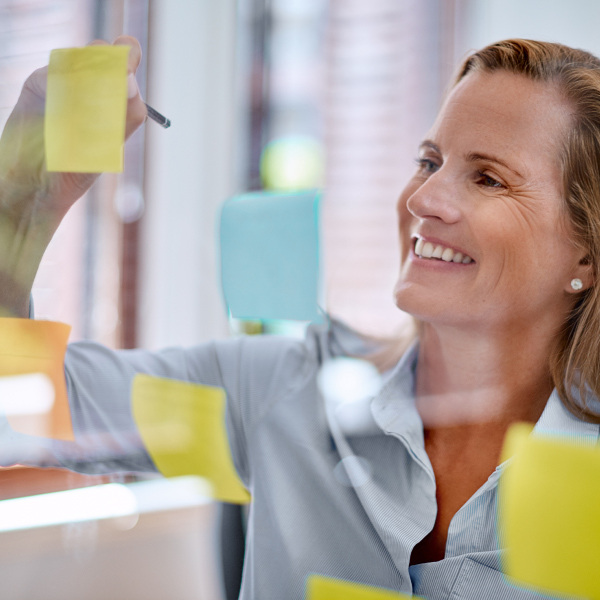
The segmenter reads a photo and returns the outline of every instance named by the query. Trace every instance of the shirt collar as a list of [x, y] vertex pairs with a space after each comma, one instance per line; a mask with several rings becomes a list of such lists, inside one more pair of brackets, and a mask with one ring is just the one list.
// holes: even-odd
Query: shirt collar
[[560, 398], [557, 391], [554, 390], [548, 400], [541, 416], [534, 427], [533, 434], [538, 435], [566, 436], [576, 443], [586, 444], [597, 444], [600, 430], [600, 426], [597, 424], [586, 422], [579, 419], [567, 410]]
[[[414, 341], [397, 365], [389, 374], [380, 394], [373, 399], [371, 406], [372, 415], [378, 426], [385, 432], [404, 436], [416, 444], [423, 445], [423, 424], [415, 405], [415, 386], [418, 351], [418, 341]], [[533, 430], [534, 435], [552, 435], [567, 436], [577, 443], [588, 444], [597, 444], [600, 437], [600, 425], [583, 421], [569, 412], [560, 399], [558, 393], [555, 389], [550, 396], [542, 413]]]
[[395, 428], [406, 430], [409, 424], [418, 428], [422, 439], [422, 422], [416, 410], [414, 384], [418, 344], [414, 342], [394, 368], [383, 376], [383, 384], [378, 394], [373, 397], [368, 397], [361, 401], [349, 403], [344, 403], [334, 408], [333, 413], [342, 433], [347, 436], [367, 436], [382, 433], [398, 433]]
[[373, 400], [371, 406], [372, 415], [376, 423], [383, 432], [404, 438], [415, 453], [424, 453], [424, 445], [423, 424], [416, 407], [415, 396], [416, 369], [418, 353], [418, 341], [414, 341], [396, 366], [388, 375], [380, 393]]

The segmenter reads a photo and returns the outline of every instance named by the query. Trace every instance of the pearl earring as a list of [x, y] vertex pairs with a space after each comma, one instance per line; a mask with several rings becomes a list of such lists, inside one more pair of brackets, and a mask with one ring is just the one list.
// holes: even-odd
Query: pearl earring
[[575, 278], [571, 280], [570, 284], [572, 289], [576, 291], [581, 290], [583, 286], [582, 280], [578, 278]]

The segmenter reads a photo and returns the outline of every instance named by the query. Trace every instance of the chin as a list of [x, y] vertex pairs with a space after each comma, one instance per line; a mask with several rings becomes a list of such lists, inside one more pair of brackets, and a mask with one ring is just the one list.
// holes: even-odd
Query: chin
[[424, 297], [423, 290], [419, 291], [414, 284], [409, 284], [402, 281], [398, 281], [394, 288], [393, 295], [395, 304], [400, 310], [417, 318], [421, 318], [421, 314], [426, 307], [427, 301]]
[[393, 295], [395, 304], [400, 310], [410, 315], [418, 321], [436, 323], [454, 322], [456, 314], [448, 314], [449, 305], [447, 299], [443, 298], [438, 295], [432, 295], [430, 290], [427, 290], [413, 283], [408, 283], [400, 281], [395, 286]]

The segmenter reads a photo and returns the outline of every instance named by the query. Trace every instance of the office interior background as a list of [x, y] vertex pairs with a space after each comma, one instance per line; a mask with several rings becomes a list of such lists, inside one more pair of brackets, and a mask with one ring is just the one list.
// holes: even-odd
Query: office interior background
[[[161, 0], [0, 0], [0, 126], [4, 124], [29, 72], [48, 63], [50, 49], [84, 45], [95, 38], [112, 39], [123, 33], [138, 37], [145, 53], [136, 78], [146, 101], [173, 121], [167, 131], [148, 121], [126, 145], [124, 173], [104, 175], [67, 216], [46, 255], [33, 290], [36, 317], [72, 324], [71, 340], [93, 339], [114, 348], [184, 346], [265, 328], [228, 320], [219, 285], [217, 221], [221, 204], [229, 197], [248, 190], [322, 188], [322, 249], [324, 269], [323, 308], [362, 332], [389, 337], [406, 324], [391, 298], [398, 262], [395, 201], [412, 171], [418, 142], [430, 126], [457, 65], [469, 51], [501, 38], [522, 37], [558, 41], [600, 54], [600, 4], [594, 0]], [[32, 578], [46, 578], [45, 597], [105, 598], [109, 583], [132, 598], [142, 597], [201, 598], [223, 598], [215, 539], [218, 508], [204, 499], [200, 487], [185, 481], [175, 492], [136, 477], [91, 477], [16, 467], [0, 471], [0, 498], [6, 499], [108, 483], [155, 486], [139, 493], [166, 499], [161, 510], [69, 520], [69, 510], [57, 525], [42, 524], [33, 529], [0, 532], [0, 571], [13, 588], [6, 598], [37, 598]], [[277, 157], [277, 168], [269, 170], [265, 158], [266, 149]], [[71, 563], [70, 582], [56, 575]], [[186, 506], [177, 506], [176, 495], [191, 498]]]

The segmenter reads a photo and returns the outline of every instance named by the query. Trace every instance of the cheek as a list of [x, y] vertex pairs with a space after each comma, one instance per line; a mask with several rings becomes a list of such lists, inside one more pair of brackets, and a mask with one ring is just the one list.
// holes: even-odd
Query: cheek
[[522, 221], [508, 218], [505, 213], [489, 219], [486, 227], [474, 227], [474, 230], [479, 232], [478, 240], [484, 251], [484, 262], [493, 267], [495, 277], [504, 282], [514, 284], [525, 281], [537, 272], [540, 250], [528, 227], [523, 227]]
[[557, 207], [548, 202], [533, 214], [526, 214], [521, 220], [519, 227], [514, 229], [520, 233], [514, 241], [515, 247], [524, 262], [526, 261], [533, 269], [548, 270], [559, 270], [567, 263], [571, 263], [575, 250], [569, 235], [568, 229], [565, 225], [564, 220]]
[[488, 251], [488, 257], [493, 257], [496, 263], [498, 282], [503, 281], [509, 288], [520, 290], [525, 294], [554, 294], [568, 275], [573, 255], [573, 250], [566, 235], [552, 222], [541, 222], [537, 219], [534, 223], [524, 220], [506, 219], [504, 226], [490, 227], [487, 231], [485, 245]]

